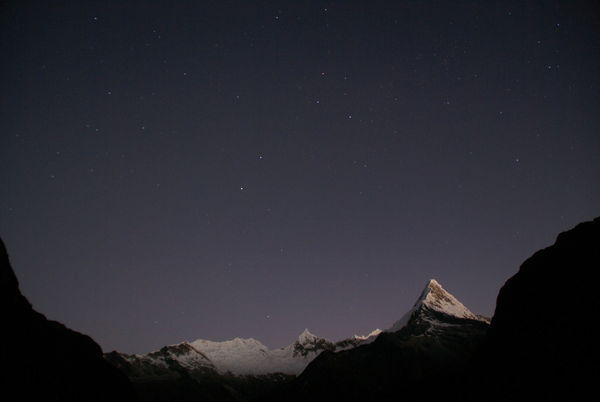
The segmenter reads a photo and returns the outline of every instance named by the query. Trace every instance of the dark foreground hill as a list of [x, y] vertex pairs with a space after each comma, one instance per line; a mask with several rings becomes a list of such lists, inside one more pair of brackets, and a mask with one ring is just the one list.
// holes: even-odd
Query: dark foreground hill
[[596, 218], [559, 235], [554, 245], [537, 252], [523, 263], [519, 271], [505, 283], [498, 296], [496, 310], [485, 342], [474, 369], [475, 376], [487, 392], [490, 401], [584, 401], [597, 399], [596, 383], [600, 377], [600, 356], [599, 352], [600, 330], [597, 322], [600, 317], [600, 218]]
[[83, 401], [98, 402], [127, 402], [136, 400], [132, 386], [126, 376], [105, 361], [100, 347], [89, 337], [69, 329], [57, 322], [48, 320], [41, 314], [35, 311], [25, 297], [21, 294], [16, 277], [11, 267], [4, 244], [0, 241], [0, 315], [2, 319], [2, 329], [0, 333], [0, 359], [4, 370], [0, 382], [0, 401], [44, 401], [79, 402]]

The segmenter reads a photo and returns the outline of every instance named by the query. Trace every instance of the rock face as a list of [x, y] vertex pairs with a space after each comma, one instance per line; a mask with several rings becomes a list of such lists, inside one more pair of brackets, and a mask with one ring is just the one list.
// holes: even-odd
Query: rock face
[[20, 291], [17, 279], [11, 267], [5, 246], [0, 239], [0, 312], [3, 322], [3, 326], [0, 332], [0, 357], [5, 373], [1, 376], [0, 389], [2, 401], [94, 401], [133, 401], [137, 400], [132, 387], [126, 376], [104, 360], [101, 348], [90, 337], [71, 330], [57, 322], [48, 320], [41, 314], [35, 311]]
[[554, 245], [537, 252], [523, 263], [518, 272], [506, 282], [498, 295], [496, 309], [484, 347], [478, 359], [477, 373], [489, 395], [489, 400], [500, 401], [531, 400], [550, 401], [588, 400], [598, 391], [593, 388], [600, 377], [599, 328], [596, 321], [600, 310], [600, 297], [598, 291], [600, 263], [600, 217], [592, 221], [579, 224], [573, 229], [559, 235]]

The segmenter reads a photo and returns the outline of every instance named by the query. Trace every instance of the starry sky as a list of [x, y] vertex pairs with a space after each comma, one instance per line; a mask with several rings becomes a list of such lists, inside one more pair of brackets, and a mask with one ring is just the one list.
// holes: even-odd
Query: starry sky
[[6, 243], [22, 290], [37, 310], [95, 338], [105, 350], [140, 353], [185, 340], [254, 337], [272, 348], [287, 345], [305, 328], [333, 340], [388, 327], [412, 306], [427, 280], [434, 277], [474, 312], [492, 316], [498, 289], [534, 251], [551, 244], [559, 232], [600, 214], [600, 52], [599, 2], [443, 1], [219, 1], [52, 1], [5, 1], [0, 4], [2, 91], [0, 114], [0, 234]]

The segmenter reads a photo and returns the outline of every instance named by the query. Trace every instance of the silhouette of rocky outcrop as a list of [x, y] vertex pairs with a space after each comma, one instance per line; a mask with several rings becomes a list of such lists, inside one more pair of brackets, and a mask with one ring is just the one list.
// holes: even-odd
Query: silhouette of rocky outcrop
[[137, 401], [133, 388], [125, 375], [105, 361], [100, 346], [89, 337], [69, 329], [60, 323], [48, 320], [41, 314], [35, 311], [20, 291], [17, 279], [12, 269], [4, 243], [0, 239], [0, 314], [2, 318], [2, 329], [0, 333], [0, 357], [5, 373], [1, 376], [0, 397], [3, 401], [79, 401]]
[[529, 400], [546, 401], [589, 400], [596, 392], [593, 388], [600, 377], [600, 356], [599, 351], [600, 331], [596, 321], [600, 310], [599, 282], [600, 258], [600, 218], [595, 218], [559, 235], [554, 245], [537, 252], [523, 263], [518, 272], [506, 282], [498, 295], [496, 309], [488, 334], [474, 371], [492, 401], [510, 401]]

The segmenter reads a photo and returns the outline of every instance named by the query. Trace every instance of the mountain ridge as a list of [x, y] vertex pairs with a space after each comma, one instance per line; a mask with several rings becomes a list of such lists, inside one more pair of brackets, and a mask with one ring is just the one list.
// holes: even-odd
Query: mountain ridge
[[307, 328], [290, 344], [282, 348], [270, 349], [258, 340], [251, 338], [235, 338], [224, 341], [215, 341], [200, 339], [165, 346], [159, 350], [150, 353], [130, 355], [117, 352], [106, 353], [106, 358], [126, 372], [134, 379], [169, 378], [182, 372], [203, 376], [208, 373], [218, 376], [241, 377], [261, 377], [283, 376], [291, 379], [300, 375], [321, 353], [338, 353], [354, 349], [377, 341], [378, 337], [405, 329], [409, 322], [419, 322], [420, 328], [427, 328], [422, 334], [435, 336], [436, 332], [443, 331], [446, 327], [463, 325], [468, 321], [475, 321], [487, 326], [489, 320], [473, 313], [444, 288], [437, 280], [430, 278], [411, 309], [390, 327], [384, 330], [376, 329], [364, 336], [354, 335], [338, 341], [332, 341], [315, 335]]
[[280, 374], [298, 376], [311, 361], [324, 351], [332, 352], [348, 350], [374, 341], [380, 334], [397, 332], [407, 325], [413, 315], [420, 313], [423, 319], [435, 325], [451, 325], [436, 317], [436, 313], [462, 319], [481, 321], [489, 325], [489, 320], [473, 313], [444, 288], [437, 280], [430, 278], [411, 309], [389, 328], [384, 330], [376, 329], [365, 336], [353, 335], [338, 341], [333, 341], [314, 335], [307, 327], [290, 345], [272, 350], [255, 338], [235, 338], [223, 341], [214, 341], [203, 339], [198, 339], [165, 346], [158, 351], [132, 355], [116, 352], [122, 359], [134, 366], [149, 365], [168, 367], [166, 360], [177, 361], [184, 369], [211, 369], [220, 374], [239, 375], [261, 375]]

